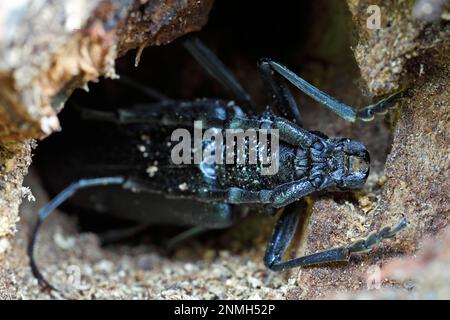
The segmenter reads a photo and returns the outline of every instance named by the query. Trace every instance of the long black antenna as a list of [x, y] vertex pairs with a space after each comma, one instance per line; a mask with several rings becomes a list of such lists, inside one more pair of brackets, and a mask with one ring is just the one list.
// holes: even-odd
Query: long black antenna
[[29, 243], [27, 252], [30, 260], [30, 266], [34, 277], [38, 280], [39, 284], [49, 289], [57, 291], [45, 278], [40, 271], [36, 263], [34, 256], [34, 250], [39, 230], [42, 224], [49, 216], [53, 211], [78, 190], [90, 187], [122, 184], [126, 181], [123, 177], [117, 176], [119, 177], [106, 177], [87, 179], [82, 179], [69, 185], [55, 197], [45, 206], [40, 209], [38, 215], [38, 219], [33, 229]]

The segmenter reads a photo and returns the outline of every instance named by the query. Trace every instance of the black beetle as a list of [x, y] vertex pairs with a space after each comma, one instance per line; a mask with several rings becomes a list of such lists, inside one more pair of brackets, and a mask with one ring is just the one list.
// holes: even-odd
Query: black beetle
[[[194, 226], [194, 230], [229, 227], [237, 217], [250, 210], [273, 214], [280, 208], [284, 208], [268, 244], [264, 261], [267, 267], [276, 271], [315, 264], [348, 260], [352, 253], [369, 250], [383, 239], [391, 238], [408, 224], [403, 218], [397, 226], [384, 228], [348, 245], [319, 252], [287, 261], [280, 261], [295, 232], [299, 219], [297, 209], [303, 197], [323, 190], [346, 191], [363, 187], [369, 173], [369, 154], [363, 144], [344, 138], [330, 138], [319, 132], [307, 131], [302, 127], [300, 114], [294, 99], [284, 82], [284, 78], [308, 95], [348, 121], [370, 121], [375, 114], [382, 114], [409, 91], [402, 91], [358, 111], [334, 99], [310, 84], [282, 65], [269, 59], [261, 59], [258, 68], [271, 102], [270, 107], [276, 109], [278, 116], [272, 109], [257, 115], [251, 98], [218, 58], [196, 38], [183, 42], [186, 48], [208, 73], [236, 95], [239, 106], [233, 102], [216, 99], [198, 99], [194, 101], [178, 101], [166, 98], [154, 92], [149, 93], [158, 102], [124, 108], [111, 112], [88, 109], [81, 109], [81, 116], [96, 126], [95, 133], [87, 139], [70, 145], [67, 150], [61, 149], [60, 167], [54, 168], [58, 173], [59, 184], [74, 181], [39, 211], [39, 218], [28, 247], [32, 271], [42, 284], [52, 288], [39, 271], [34, 260], [33, 251], [39, 227], [52, 211], [78, 190], [97, 186], [93, 192], [82, 191], [76, 194], [78, 207], [109, 213], [146, 223]], [[174, 142], [170, 135], [176, 129], [182, 128], [191, 134], [195, 129], [195, 121], [199, 121], [205, 129], [213, 129], [220, 133], [228, 129], [243, 129], [268, 130], [271, 138], [276, 134], [270, 130], [277, 130], [278, 147], [276, 153], [273, 144], [265, 148], [277, 156], [279, 170], [270, 175], [262, 175], [261, 157], [262, 149], [257, 145], [257, 162], [250, 164], [247, 155], [243, 164], [231, 164], [220, 161], [226, 153], [215, 153], [213, 162], [202, 160], [196, 164], [175, 164], [172, 155]], [[216, 138], [201, 142], [201, 152], [219, 144]], [[249, 140], [246, 136], [243, 151], [249, 152]], [[76, 165], [71, 165], [71, 161], [76, 159]], [[157, 200], [166, 197], [164, 203]], [[188, 161], [194, 156], [190, 152]]]

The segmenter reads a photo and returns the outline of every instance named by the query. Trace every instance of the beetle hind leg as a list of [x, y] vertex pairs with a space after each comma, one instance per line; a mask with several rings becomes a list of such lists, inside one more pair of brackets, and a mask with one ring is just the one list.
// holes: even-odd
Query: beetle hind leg
[[151, 224], [139, 224], [128, 228], [120, 229], [114, 229], [106, 231], [100, 234], [99, 235], [100, 244], [103, 246], [111, 244], [117, 242], [125, 240], [132, 237], [140, 234], [146, 230]]
[[235, 220], [236, 216], [233, 205], [222, 202], [216, 203], [205, 203], [201, 205], [208, 214], [204, 215], [198, 215], [200, 220], [196, 221], [191, 221], [196, 225], [175, 236], [168, 241], [167, 246], [168, 249], [172, 249], [182, 242], [189, 239], [193, 238], [206, 232], [215, 229], [223, 229], [228, 227], [232, 225]]
[[266, 266], [273, 271], [281, 271], [291, 269], [297, 267], [302, 267], [320, 264], [338, 262], [348, 262], [353, 253], [369, 251], [383, 240], [394, 237], [408, 225], [408, 221], [403, 218], [396, 227], [383, 227], [380, 231], [371, 233], [364, 239], [359, 240], [345, 246], [329, 249], [286, 261], [281, 260], [295, 232], [299, 217], [291, 204], [283, 213], [278, 222], [274, 230], [272, 238], [268, 244], [264, 261]]

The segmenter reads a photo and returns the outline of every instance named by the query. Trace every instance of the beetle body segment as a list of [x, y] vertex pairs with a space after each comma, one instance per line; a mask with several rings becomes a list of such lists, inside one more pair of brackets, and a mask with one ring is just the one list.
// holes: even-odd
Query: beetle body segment
[[[258, 130], [263, 126], [273, 126], [277, 117], [268, 111], [259, 116], [249, 116], [234, 104], [220, 100], [200, 99], [193, 102], [174, 101], [138, 106], [111, 112], [85, 109], [81, 113], [84, 128], [83, 135], [68, 143], [49, 159], [41, 162], [43, 166], [59, 172], [58, 179], [50, 183], [50, 189], [56, 191], [69, 182], [88, 177], [103, 176], [125, 176], [124, 192], [101, 197], [94, 194], [103, 192], [80, 191], [69, 203], [102, 212], [110, 212], [132, 220], [169, 224], [198, 225], [205, 218], [193, 219], [194, 212], [208, 212], [207, 208], [221, 202], [226, 212], [240, 212], [248, 209], [225, 208], [225, 204], [234, 205], [247, 205], [277, 208], [298, 200], [305, 195], [328, 188], [346, 189], [349, 180], [355, 188], [363, 186], [368, 173], [368, 155], [363, 145], [346, 139], [334, 138], [330, 139], [322, 134], [301, 130], [301, 141], [309, 141], [310, 147], [286, 142], [280, 133], [279, 152], [279, 171], [272, 175], [262, 175], [260, 161], [256, 164], [226, 164], [224, 147], [221, 162], [206, 163], [205, 158], [198, 164], [174, 164], [170, 155], [175, 143], [171, 138], [172, 131], [182, 128], [194, 135], [194, 119], [200, 119], [204, 124], [203, 130], [212, 129], [223, 132], [227, 129], [236, 128], [236, 123], [246, 123], [245, 128]], [[367, 164], [362, 172], [351, 173], [350, 157], [356, 158]], [[165, 198], [168, 203], [180, 199], [179, 204], [167, 204], [167, 210], [157, 209], [151, 203], [161, 203]], [[288, 133], [295, 138], [289, 140], [295, 142], [296, 124], [289, 123]], [[185, 207], [186, 215], [181, 218], [179, 213], [169, 208], [179, 206]], [[215, 144], [214, 139], [202, 142], [203, 150]], [[249, 139], [244, 142], [244, 151], [249, 152]], [[215, 210], [210, 211], [216, 214], [221, 221], [223, 216]], [[145, 219], [145, 213], [152, 216]], [[199, 210], [194, 209], [196, 203]]]

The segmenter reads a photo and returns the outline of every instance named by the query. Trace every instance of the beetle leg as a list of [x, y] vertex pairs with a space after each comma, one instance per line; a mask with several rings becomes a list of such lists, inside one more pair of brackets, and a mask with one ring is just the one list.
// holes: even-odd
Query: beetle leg
[[40, 271], [36, 263], [34, 256], [34, 249], [39, 230], [42, 224], [54, 210], [78, 190], [90, 187], [118, 184], [123, 184], [125, 180], [123, 177], [104, 177], [100, 178], [83, 179], [71, 184], [62, 191], [56, 196], [45, 206], [40, 209], [38, 215], [38, 219], [33, 229], [30, 240], [28, 244], [27, 252], [30, 260], [30, 265], [33, 275], [39, 282], [43, 286], [53, 290], [56, 290], [45, 278]]
[[317, 139], [316, 135], [312, 134], [298, 125], [281, 117], [276, 117], [273, 121], [272, 125], [272, 129], [279, 129], [279, 138], [284, 141], [295, 146], [300, 146], [304, 148], [309, 148], [315, 143]]
[[228, 104], [224, 101], [212, 99], [200, 99], [193, 101], [176, 101], [166, 100], [155, 103], [138, 105], [128, 108], [119, 108], [114, 111], [103, 111], [94, 109], [80, 108], [82, 118], [87, 119], [111, 122], [118, 124], [151, 124], [168, 126], [172, 125], [177, 126], [193, 127], [195, 121], [201, 121], [204, 128], [216, 127], [217, 128], [226, 128], [229, 123], [235, 119], [247, 119], [247, 115], [236, 105]]
[[272, 190], [267, 190], [251, 191], [240, 188], [233, 187], [225, 190], [209, 190], [202, 195], [207, 199], [213, 199], [217, 201], [224, 201], [231, 204], [246, 204], [253, 203], [266, 204], [271, 207], [276, 208], [281, 208], [301, 199], [306, 196], [316, 191], [316, 188], [308, 181], [296, 181], [292, 182], [286, 183]]
[[126, 228], [109, 230], [104, 232], [99, 235], [99, 239], [102, 246], [117, 242], [134, 236], [139, 234], [147, 229], [150, 225], [151, 224], [139, 224], [128, 228]]
[[254, 104], [249, 94], [244, 90], [242, 86], [233, 74], [213, 52], [208, 48], [197, 38], [193, 37], [184, 41], [183, 45], [193, 57], [203, 68], [209, 75], [233, 93], [239, 101], [243, 103], [249, 113], [256, 114]]
[[154, 89], [148, 86], [144, 85], [125, 75], [120, 75], [118, 81], [127, 85], [142, 93], [152, 99], [154, 99], [158, 101], [173, 101], [173, 100], [165, 95]]
[[409, 222], [406, 218], [402, 218], [398, 224], [394, 227], [387, 226], [383, 228], [376, 232], [372, 232], [364, 239], [358, 240], [345, 247], [350, 254], [358, 252], [362, 252], [370, 250], [377, 245], [382, 241], [393, 237], [401, 231], [408, 226]]
[[209, 219], [203, 219], [197, 223], [200, 224], [188, 229], [172, 238], [168, 240], [167, 247], [168, 249], [172, 249], [180, 243], [186, 240], [197, 236], [205, 232], [209, 231], [213, 229], [221, 229], [229, 227], [234, 221], [236, 217], [234, 213], [233, 206], [230, 204], [219, 201], [220, 202], [214, 203], [206, 203], [202, 204], [209, 212]]
[[300, 216], [298, 208], [305, 202], [301, 201], [299, 204], [295, 203], [290, 205], [285, 208], [274, 229], [272, 237], [268, 243], [265, 254], [264, 259], [264, 263], [268, 268], [272, 269], [272, 267], [279, 264], [293, 237], [297, 229], [298, 224]]
[[294, 98], [282, 79], [279, 79], [274, 76], [274, 72], [270, 65], [269, 60], [265, 59], [261, 59], [258, 64], [258, 68], [262, 79], [266, 89], [268, 91], [267, 94], [272, 101], [272, 103], [278, 110], [282, 116], [289, 119], [298, 125], [302, 127], [302, 122], [300, 113], [297, 105]]
[[197, 226], [190, 228], [182, 232], [168, 240], [167, 245], [166, 245], [168, 249], [172, 249], [174, 248], [182, 242], [197, 236], [211, 229], [209, 229], [202, 226]]
[[[297, 267], [301, 267], [319, 264], [337, 262], [348, 262], [352, 253], [369, 251], [382, 241], [393, 237], [408, 225], [408, 221], [404, 218], [400, 221], [398, 225], [394, 227], [383, 227], [380, 231], [370, 233], [366, 238], [354, 242], [348, 245], [318, 252], [283, 262], [281, 262], [281, 258], [289, 243], [293, 232], [287, 224], [292, 222], [294, 218], [291, 218], [292, 212], [287, 212], [281, 218], [275, 229], [273, 237], [268, 247], [265, 260], [266, 266], [274, 271], [281, 271]], [[286, 233], [284, 236], [282, 233]]]
[[373, 119], [375, 114], [383, 114], [399, 99], [405, 96], [411, 96], [413, 90], [409, 89], [396, 93], [383, 100], [382, 100], [375, 104], [364, 108], [359, 111], [355, 111], [354, 108], [344, 103], [338, 101], [309, 83], [284, 66], [274, 61], [266, 59], [270, 65], [272, 69], [281, 75], [303, 92], [318, 102], [326, 106], [341, 117], [347, 121], [354, 122], [358, 119], [365, 121], [369, 121]]
[[286, 206], [301, 199], [306, 196], [318, 190], [308, 181], [293, 181], [279, 186], [272, 190], [266, 190], [260, 191], [260, 199], [262, 203], [266, 203], [275, 208], [281, 208]]
[[370, 121], [374, 119], [375, 115], [381, 115], [387, 113], [388, 109], [392, 108], [398, 100], [407, 96], [411, 97], [413, 94], [413, 89], [406, 89], [408, 90], [401, 91], [393, 94], [384, 99], [383, 99], [376, 103], [363, 108], [358, 111], [356, 117], [363, 121]]
[[318, 140], [317, 136], [304, 129], [298, 125], [282, 117], [275, 116], [271, 119], [267, 119], [263, 118], [257, 119], [238, 117], [231, 120], [227, 127], [230, 128], [238, 128], [244, 130], [252, 128], [261, 129], [277, 129], [278, 131], [279, 139], [294, 146], [300, 146], [304, 148], [309, 148]]

